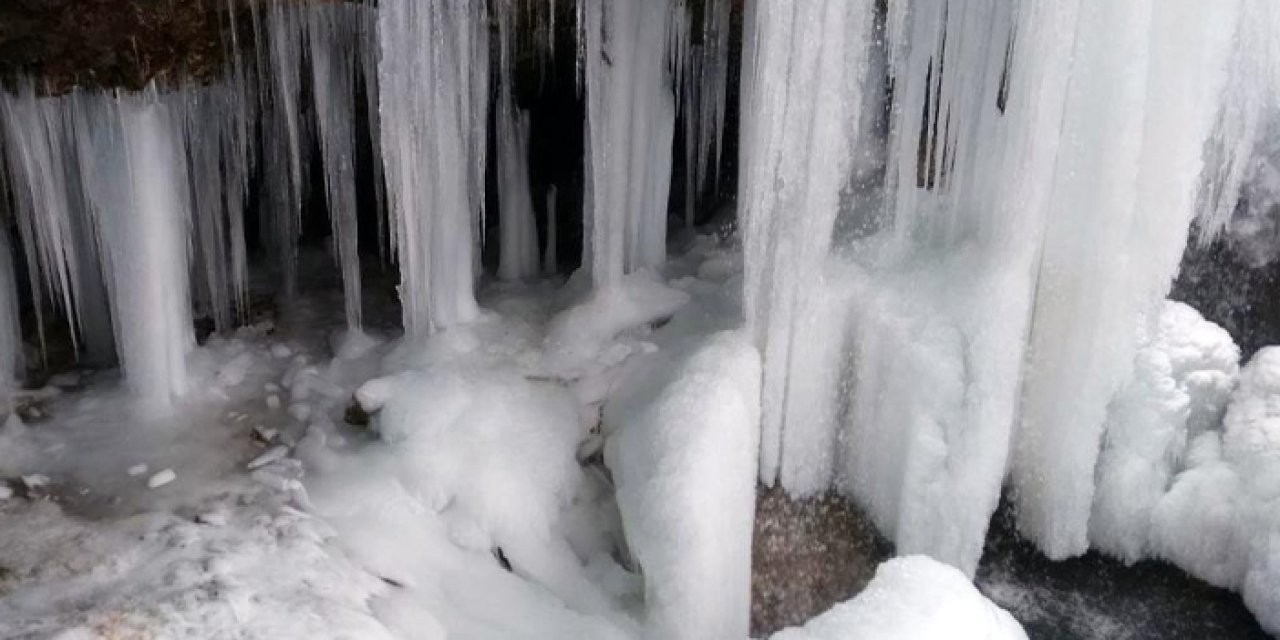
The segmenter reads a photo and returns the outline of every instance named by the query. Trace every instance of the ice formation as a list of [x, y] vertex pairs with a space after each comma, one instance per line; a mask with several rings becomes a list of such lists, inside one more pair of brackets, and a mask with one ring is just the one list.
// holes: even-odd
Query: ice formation
[[679, 94], [678, 114], [683, 121], [684, 169], [684, 214], [686, 226], [691, 227], [695, 221], [695, 209], [703, 193], [719, 185], [728, 96], [730, 23], [732, 4], [727, 0], [709, 0], [702, 3], [701, 29], [694, 33], [695, 16], [689, 11], [678, 11], [677, 16], [679, 41], [674, 47], [676, 82]]
[[[746, 19], [744, 44], [740, 192], [747, 258], [745, 312], [767, 364], [763, 378], [760, 475], [767, 484], [775, 482], [784, 463], [784, 423], [808, 423], [809, 435], [795, 440], [797, 445], [826, 452], [834, 441], [815, 432], [829, 428], [835, 414], [788, 417], [788, 411], [826, 411], [835, 398], [789, 398], [788, 389], [821, 394], [833, 387], [804, 380], [805, 375], [826, 373], [793, 355], [799, 346], [791, 337], [802, 332], [799, 324], [816, 315], [819, 282], [854, 144], [871, 31], [873, 2], [808, 2], [793, 6], [769, 4], [753, 5]], [[813, 475], [785, 483], [801, 493], [812, 492], [830, 480], [830, 464], [799, 455], [789, 458], [808, 468], [795, 473]], [[851, 113], [836, 105], [851, 106]]]
[[[1195, 210], [1195, 185], [1202, 169], [1202, 151], [1219, 109], [1228, 53], [1237, 18], [1238, 2], [1216, 3], [1210, 9], [1195, 1], [1083, 5], [1061, 132], [1067, 143], [1059, 150], [1037, 274], [1013, 470], [1020, 530], [1038, 543], [1050, 557], [1059, 558], [1085, 551], [1094, 473], [1106, 404], [1128, 375], [1135, 347], [1134, 319], [1163, 299], [1176, 272]], [[1104, 116], [1094, 109], [1100, 99], [1112, 105]]]
[[13, 257], [8, 234], [0, 234], [0, 394], [6, 394], [16, 386], [18, 375], [23, 368], [24, 358], [19, 321], [20, 314], [13, 263]]
[[1097, 487], [1089, 527], [1091, 545], [1133, 563], [1147, 555], [1152, 513], [1173, 483], [1174, 477], [1186, 464], [1188, 445], [1220, 424], [1239, 370], [1239, 350], [1224, 329], [1204, 320], [1196, 311], [1181, 303], [1167, 302], [1153, 322], [1145, 322], [1132, 378], [1108, 405], [1104, 443], [1095, 474]]
[[578, 409], [571, 394], [556, 385], [530, 383], [514, 372], [459, 369], [437, 366], [368, 382], [356, 394], [367, 411], [378, 413], [375, 426], [382, 439], [389, 443], [389, 459], [402, 483], [450, 521], [451, 534], [462, 546], [486, 551], [500, 547], [516, 572], [536, 581], [583, 612], [600, 612], [608, 609], [603, 599], [589, 583], [565, 539], [559, 535], [562, 516], [584, 478], [574, 457], [579, 437]]
[[[374, 11], [366, 7], [341, 5], [306, 8], [277, 2], [249, 5], [257, 56], [231, 27], [227, 31], [230, 54], [223, 80], [207, 85], [152, 88], [140, 95], [104, 93], [78, 89], [64, 96], [42, 96], [29, 84], [0, 96], [6, 124], [6, 164], [32, 290], [54, 301], [56, 310], [68, 318], [81, 359], [100, 365], [119, 357], [131, 386], [143, 396], [160, 399], [181, 395], [185, 353], [192, 344], [191, 311], [211, 317], [219, 330], [229, 330], [246, 315], [248, 304], [248, 235], [257, 234], [274, 252], [286, 297], [296, 290], [296, 248], [307, 185], [309, 109], [313, 108], [335, 247], [344, 284], [348, 326], [360, 328], [360, 283], [356, 227], [355, 123], [357, 81], [377, 95], [371, 79]], [[253, 172], [261, 172], [260, 229], [245, 229], [245, 215]], [[237, 3], [227, 4], [227, 21], [236, 23]], [[261, 165], [257, 166], [256, 134], [262, 134]], [[304, 70], [311, 90], [302, 92]]]
[[[190, 106], [184, 93], [161, 94], [153, 90], [134, 96], [79, 93], [59, 98], [39, 98], [30, 89], [4, 97], [9, 140], [9, 166], [16, 183], [18, 224], [23, 233], [34, 292], [46, 291], [62, 303], [75, 332], [81, 325], [93, 328], [87, 335], [95, 336], [114, 326], [116, 347], [130, 387], [143, 398], [164, 404], [185, 391], [185, 357], [193, 344], [187, 241], [191, 220], [192, 184], [207, 185], [202, 164], [188, 165], [185, 112]], [[96, 306], [109, 297], [112, 322], [106, 325], [106, 310]]]
[[332, 239], [341, 268], [348, 328], [359, 330], [362, 323], [361, 287], [356, 206], [356, 83], [359, 58], [374, 55], [362, 46], [361, 29], [371, 18], [369, 9], [359, 6], [337, 3], [313, 8], [306, 13], [309, 48], [320, 152], [322, 156], [325, 189], [332, 229]]
[[[667, 261], [667, 227], [677, 116], [683, 127], [685, 221], [718, 181], [729, 104], [731, 2], [665, 0], [578, 0], [579, 57], [585, 104], [584, 269], [551, 301], [503, 300], [518, 312], [482, 313], [475, 294], [484, 229], [491, 67], [500, 278], [530, 282], [558, 267], [556, 186], [549, 188], [541, 253], [530, 179], [530, 119], [515, 96], [521, 27], [531, 25], [541, 53], [554, 54], [556, 2], [442, 0], [382, 0], [378, 6], [249, 2], [255, 51], [231, 27], [226, 77], [208, 86], [151, 87], [141, 93], [0, 91], [7, 196], [38, 315], [52, 301], [86, 360], [120, 359], [129, 390], [159, 405], [201, 390], [207, 350], [194, 350], [193, 314], [207, 315], [225, 333], [247, 316], [249, 238], [263, 241], [287, 299], [297, 293], [303, 211], [324, 197], [349, 327], [328, 370], [310, 365], [297, 345], [274, 344], [261, 358], [289, 371], [260, 394], [266, 416], [305, 427], [308, 462], [328, 475], [316, 503], [354, 541], [360, 561], [403, 589], [379, 602], [378, 616], [400, 631], [624, 637], [638, 624], [649, 637], [746, 637], [754, 479], [802, 496], [836, 488], [855, 498], [902, 553], [933, 556], [889, 562], [866, 595], [778, 638], [977, 632], [1023, 637], [1008, 616], [981, 599], [963, 577], [976, 569], [990, 517], [1007, 482], [1023, 533], [1054, 559], [1097, 548], [1131, 562], [1155, 555], [1241, 594], [1269, 630], [1280, 629], [1277, 498], [1280, 350], [1262, 350], [1241, 372], [1231, 338], [1184, 306], [1162, 303], [1195, 216], [1206, 239], [1223, 230], [1259, 264], [1274, 260], [1280, 183], [1275, 145], [1279, 11], [1267, 0], [1094, 0], [877, 3], [869, 0], [746, 3], [741, 83], [739, 188], [745, 273], [723, 254], [693, 265]], [[383, 362], [378, 340], [363, 335], [357, 182], [361, 110], [369, 128], [379, 244], [394, 248], [406, 340]], [[0, 233], [0, 389], [9, 389], [22, 354], [12, 247]], [[379, 367], [409, 370], [369, 381], [356, 393], [380, 437], [365, 447], [329, 447], [341, 434], [325, 422], [355, 384]], [[627, 548], [600, 543], [613, 533], [592, 506], [609, 488], [574, 459], [582, 442], [603, 441]], [[296, 498], [302, 487], [277, 429], [259, 429], [269, 448], [246, 459], [252, 478]], [[263, 363], [251, 358], [221, 363], [213, 388], [224, 395]], [[197, 475], [157, 464], [152, 483], [170, 493]], [[613, 551], [643, 573], [643, 611], [623, 611], [639, 577], [618, 566]], [[498, 602], [512, 609], [481, 623], [466, 616]], [[728, 319], [742, 310], [745, 332], [717, 333]], [[314, 148], [324, 192], [309, 194]], [[712, 309], [706, 291], [733, 291]], [[245, 229], [251, 199], [261, 228]]]
[[412, 336], [423, 335], [478, 316], [474, 292], [476, 241], [484, 204], [483, 192], [489, 88], [488, 57], [488, 15], [486, 3], [394, 0], [379, 5], [378, 16], [381, 147], [387, 186], [388, 215], [401, 276], [400, 293], [405, 331]]
[[515, 97], [515, 77], [514, 58], [516, 44], [513, 26], [515, 7], [510, 0], [498, 7], [499, 41], [498, 91], [495, 118], [499, 208], [500, 254], [498, 274], [501, 279], [512, 281], [529, 280], [536, 277], [540, 270], [537, 233], [529, 180], [529, 114], [518, 107]]
[[1240, 11], [1245, 18], [1238, 22], [1229, 64], [1222, 109], [1215, 124], [1215, 135], [1206, 148], [1206, 169], [1200, 195], [1201, 216], [1199, 242], [1206, 244], [1225, 230], [1236, 244], [1243, 246], [1245, 255], [1259, 265], [1274, 257], [1276, 215], [1275, 206], [1280, 197], [1280, 176], [1276, 175], [1277, 154], [1274, 112], [1280, 103], [1280, 45], [1273, 36], [1280, 28], [1280, 10], [1272, 3], [1256, 0], [1241, 0]]
[[[86, 194], [94, 208], [101, 240], [122, 366], [130, 386], [145, 398], [167, 401], [186, 392], [186, 354], [195, 346], [187, 268], [186, 228], [190, 225], [180, 121], [173, 109], [153, 94], [101, 104], [97, 109], [110, 120], [94, 122], [87, 127], [93, 134], [89, 149], [81, 157], [94, 166], [85, 172], [93, 176]], [[122, 189], [123, 197], [110, 197]]]
[[587, 180], [584, 219], [584, 265], [588, 265], [598, 288], [618, 282], [624, 274], [643, 268], [661, 267], [666, 257], [667, 209], [671, 176], [675, 105], [669, 50], [675, 6], [673, 0], [634, 2], [627, 0], [579, 0], [583, 44], [582, 59], [586, 88]]
[[633, 391], [616, 393], [606, 406], [604, 421], [613, 428], [604, 457], [613, 474], [628, 545], [645, 578], [645, 638], [746, 638], [751, 600], [751, 557], [753, 524], [760, 364], [758, 353], [739, 332], [714, 334], [687, 356], [647, 367], [624, 382]]
[[[1020, 529], [1054, 558], [1085, 551], [1097, 458], [1108, 403], [1130, 375], [1138, 318], [1157, 307], [1174, 275], [1194, 214], [1204, 146], [1218, 117], [1242, 3], [1145, 2], [1120, 4], [1088, 1], [1049, 3], [894, 4], [879, 25], [869, 4], [749, 9], [743, 77], [740, 199], [746, 234], [747, 317], [765, 357], [761, 477], [802, 495], [835, 483], [860, 501], [903, 553], [925, 553], [973, 572], [1007, 471], [1011, 469]], [[873, 152], [882, 133], [874, 103], [862, 100], [882, 64], [893, 84], [881, 181], [870, 158], [850, 158], [851, 143]], [[844, 49], [834, 76], [816, 82], [824, 55]]]
[[953, 568], [922, 556], [908, 556], [889, 560], [877, 569], [875, 577], [863, 592], [853, 599], [839, 605], [811, 620], [802, 627], [784, 630], [772, 636], [772, 640], [917, 640], [946, 639], [1021, 640], [1028, 637], [1011, 615], [984, 597], [963, 574]]

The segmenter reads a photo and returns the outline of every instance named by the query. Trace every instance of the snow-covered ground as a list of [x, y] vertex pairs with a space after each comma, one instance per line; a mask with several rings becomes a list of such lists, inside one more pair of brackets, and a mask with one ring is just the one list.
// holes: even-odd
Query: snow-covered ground
[[[669, 265], [666, 279], [641, 271], [602, 293], [588, 294], [580, 282], [486, 286], [481, 319], [411, 344], [388, 333], [329, 333], [343, 322], [332, 292], [309, 293], [229, 336], [213, 337], [191, 357], [191, 392], [171, 411], [134, 404], [115, 372], [86, 371], [54, 377], [50, 386], [18, 396], [30, 425], [14, 414], [0, 430], [0, 472], [11, 494], [0, 500], [0, 637], [504, 638], [747, 638], [760, 367], [756, 351], [740, 333], [740, 258], [731, 244], [703, 236]], [[887, 567], [870, 600], [835, 610], [819, 626], [830, 629], [888, 602], [940, 612], [995, 612], [960, 575], [917, 558], [906, 573]]]

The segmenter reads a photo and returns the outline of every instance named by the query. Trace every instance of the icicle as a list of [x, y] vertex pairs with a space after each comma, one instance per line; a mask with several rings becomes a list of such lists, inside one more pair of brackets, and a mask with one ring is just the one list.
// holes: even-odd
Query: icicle
[[377, 221], [377, 231], [379, 254], [385, 261], [388, 241], [385, 217], [387, 215], [383, 158], [381, 150], [381, 120], [379, 108], [378, 64], [379, 42], [377, 29], [379, 11], [369, 10], [359, 12], [360, 24], [360, 42], [357, 50], [360, 76], [363, 81], [366, 102], [365, 109], [368, 128], [368, 133], [372, 148], [370, 163], [372, 167], [376, 210], [373, 215]]
[[550, 185], [546, 195], [546, 240], [543, 267], [544, 274], [550, 276], [558, 272], [557, 240], [557, 221], [558, 217], [557, 204], [557, 189], [555, 185]]
[[336, 5], [311, 7], [308, 13], [310, 55], [319, 139], [324, 171], [324, 180], [332, 227], [332, 236], [342, 275], [347, 327], [358, 331], [361, 326], [361, 290], [356, 203], [355, 146], [355, 63], [359, 21], [358, 12], [367, 11], [363, 6]]
[[[81, 257], [75, 250], [75, 228], [72, 220], [80, 213], [73, 210], [79, 203], [78, 194], [69, 191], [68, 169], [70, 137], [59, 100], [38, 98], [29, 83], [20, 87], [17, 94], [0, 93], [0, 113], [6, 126], [6, 151], [18, 224], [21, 233], [32, 290], [38, 294], [46, 292], [71, 320], [72, 340], [78, 344], [79, 329], [76, 287], [81, 280]], [[35, 307], [40, 328], [43, 333], [42, 305], [37, 303]]]
[[718, 185], [727, 99], [731, 2], [724, 0], [706, 0], [703, 4], [701, 43], [694, 45], [686, 23], [681, 31], [684, 42], [674, 63], [681, 72], [682, 113], [685, 123], [684, 131], [686, 184], [685, 225], [692, 227], [697, 199], [703, 192]]
[[[0, 219], [3, 226], [0, 230], [0, 399], [6, 402], [8, 393], [18, 387], [23, 369], [23, 346], [20, 327], [20, 309], [18, 303], [12, 251], [10, 242], [7, 217]], [[4, 189], [0, 187], [0, 199], [5, 197]], [[3, 187], [3, 177], [0, 175], [0, 186]]]
[[585, 217], [590, 219], [590, 233], [584, 241], [590, 244], [592, 278], [598, 288], [617, 282], [625, 273], [642, 268], [656, 268], [665, 261], [666, 222], [671, 170], [671, 147], [674, 124], [674, 96], [668, 64], [668, 49], [673, 6], [671, 0], [638, 3], [622, 0], [586, 0], [585, 12], [587, 108], [588, 179], [590, 184]]
[[[189, 102], [185, 105], [185, 140], [193, 141], [187, 148], [189, 177], [192, 188], [192, 213], [194, 237], [194, 261], [197, 266], [196, 298], [206, 306], [220, 331], [232, 327], [234, 308], [230, 261], [227, 249], [227, 221], [224, 215], [224, 202], [231, 194], [223, 194], [226, 183], [223, 174], [222, 142], [225, 107], [211, 92], [197, 89], [184, 92]], [[228, 164], [235, 158], [226, 158]]]
[[498, 276], [507, 281], [530, 280], [538, 275], [538, 244], [529, 177], [528, 141], [529, 137], [529, 115], [516, 106], [514, 94], [515, 72], [512, 59], [515, 33], [511, 23], [514, 17], [514, 10], [507, 1], [498, 5], [499, 43], [499, 83], [496, 111], [496, 140], [499, 207], [500, 256]]
[[[1097, 446], [1106, 404], [1129, 367], [1136, 321], [1165, 292], [1187, 234], [1203, 143], [1213, 124], [1236, 2], [1198, 13], [1194, 2], [977, 2], [891, 3], [884, 54], [894, 91], [882, 212], [875, 193], [839, 195], [848, 178], [849, 129], [871, 135], [877, 127], [856, 112], [865, 102], [839, 93], [840, 82], [819, 79], [823, 48], [846, 42], [840, 61], [877, 48], [869, 34], [811, 36], [838, 25], [833, 7], [780, 8], [766, 3], [748, 7], [744, 52], [741, 194], [746, 231], [746, 314], [764, 354], [762, 478], [800, 494], [821, 490], [834, 476], [904, 553], [927, 553], [973, 572], [1014, 446], [1012, 466], [1021, 530], [1055, 557], [1084, 551]], [[837, 214], [854, 232], [830, 259], [827, 247]], [[829, 115], [825, 131], [808, 123], [814, 111]], [[871, 24], [868, 2], [850, 26]]]
[[[1268, 135], [1268, 126], [1274, 126], [1275, 113], [1280, 107], [1280, 42], [1274, 35], [1280, 31], [1280, 7], [1266, 0], [1244, 0], [1241, 4], [1241, 19], [1237, 22], [1224, 96], [1213, 134], [1206, 151], [1206, 164], [1199, 207], [1199, 244], [1204, 247], [1227, 229], [1241, 201], [1243, 189], [1252, 169], [1265, 160], [1258, 157], [1266, 151], [1259, 148]], [[1270, 207], [1270, 202], [1252, 203], [1246, 198], [1245, 206]]]
[[442, 0], [388, 0], [379, 5], [379, 37], [382, 51], [378, 74], [381, 111], [381, 140], [393, 237], [401, 270], [401, 293], [405, 331], [411, 336], [418, 336], [475, 318], [478, 312], [473, 290], [477, 213], [483, 213], [483, 175], [488, 92], [487, 13], [483, 3]]
[[300, 101], [303, 39], [305, 32], [299, 21], [298, 8], [281, 0], [273, 0], [267, 8], [265, 23], [267, 48], [262, 76], [269, 85], [263, 95], [270, 96], [264, 110], [269, 115], [264, 130], [268, 133], [266, 175], [262, 185], [269, 193], [267, 215], [263, 217], [269, 220], [268, 235], [280, 261], [283, 282], [282, 293], [287, 298], [296, 295], [297, 279], [297, 243], [306, 181], [303, 173], [308, 164], [305, 153], [309, 146], [304, 140], [305, 129], [300, 117]]

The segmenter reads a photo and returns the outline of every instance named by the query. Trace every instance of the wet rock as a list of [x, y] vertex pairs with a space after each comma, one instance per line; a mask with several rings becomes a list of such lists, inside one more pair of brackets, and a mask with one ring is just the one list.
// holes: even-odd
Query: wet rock
[[359, 427], [368, 428], [371, 421], [371, 416], [360, 404], [357, 400], [353, 399], [348, 405], [344, 413], [344, 421], [348, 424]]
[[752, 637], [765, 637], [782, 628], [800, 624], [831, 607], [858, 594], [873, 577], [876, 567], [891, 554], [891, 545], [880, 536], [868, 518], [848, 500], [832, 492], [804, 500], [792, 500], [780, 488], [758, 487], [753, 553], [751, 629]]

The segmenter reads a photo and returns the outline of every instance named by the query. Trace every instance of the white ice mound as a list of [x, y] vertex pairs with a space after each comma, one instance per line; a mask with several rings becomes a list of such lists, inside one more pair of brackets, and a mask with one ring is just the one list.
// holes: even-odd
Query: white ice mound
[[1183, 468], [1151, 513], [1150, 553], [1168, 560], [1214, 585], [1238, 590], [1262, 627], [1272, 633], [1280, 632], [1280, 347], [1268, 347], [1256, 353], [1240, 373], [1219, 429], [1210, 429], [1193, 437], [1184, 457]]
[[879, 567], [874, 578], [864, 591], [853, 599], [837, 605], [801, 627], [786, 629], [772, 636], [773, 640], [1017, 640], [1028, 637], [1011, 615], [984, 597], [960, 570], [923, 556], [908, 556], [891, 559]]
[[1132, 380], [1115, 396], [1108, 409], [1105, 439], [1096, 474], [1097, 487], [1089, 526], [1092, 545], [1132, 563], [1145, 556], [1152, 512], [1170, 486], [1173, 477], [1182, 467], [1188, 445], [1199, 435], [1219, 425], [1238, 372], [1239, 350], [1228, 333], [1185, 304], [1169, 301], [1164, 304], [1153, 327], [1149, 329], [1136, 356]]
[[603, 598], [584, 582], [573, 554], [558, 531], [560, 520], [584, 477], [574, 455], [582, 433], [577, 404], [570, 392], [555, 384], [532, 382], [509, 370], [439, 366], [369, 381], [357, 391], [357, 398], [367, 410], [378, 410], [372, 425], [390, 446], [389, 462], [407, 490], [448, 521], [456, 543], [471, 549], [501, 548], [515, 571], [542, 584], [568, 602], [587, 609], [602, 607]]

